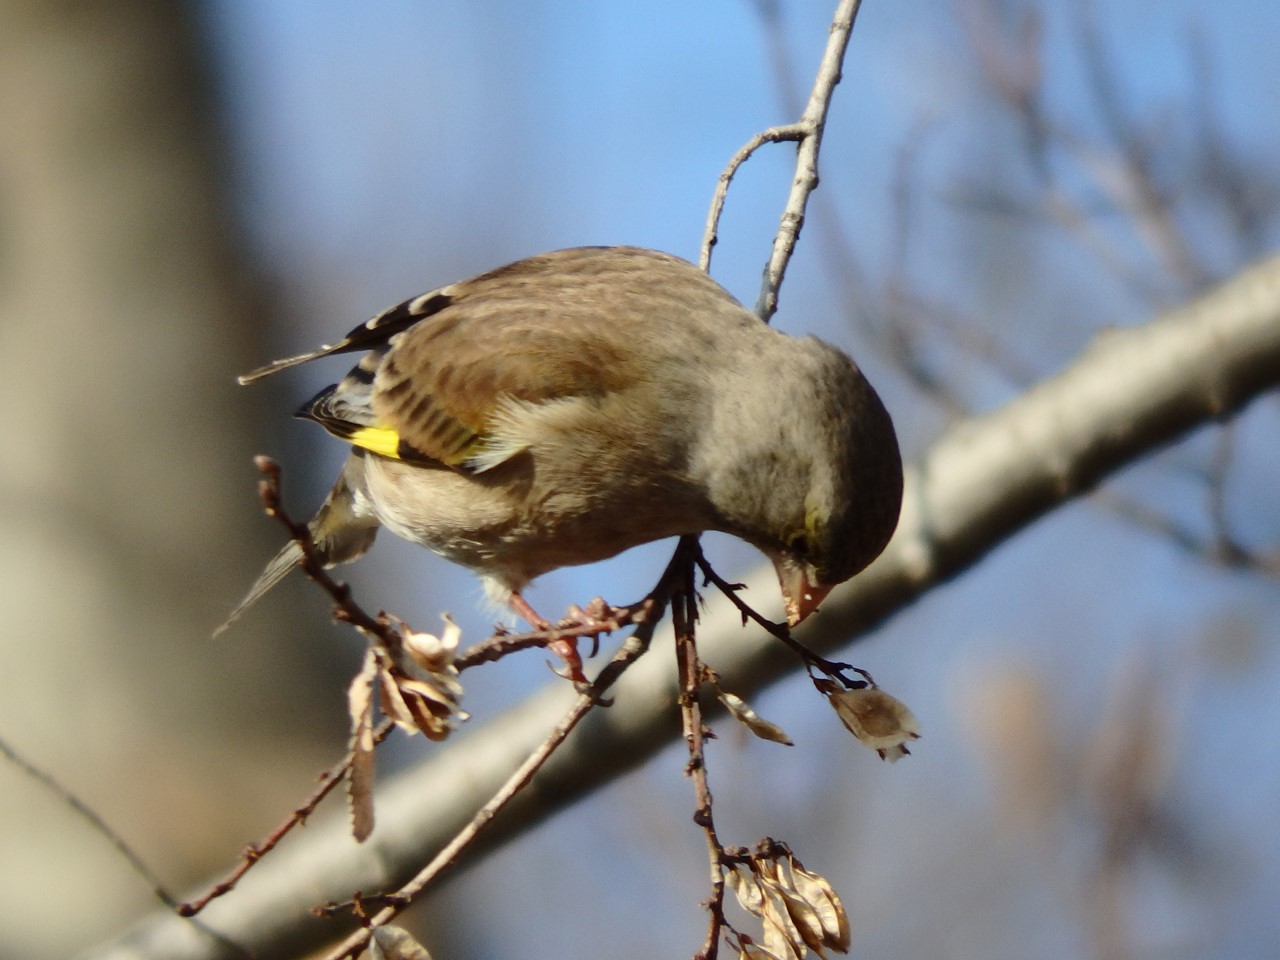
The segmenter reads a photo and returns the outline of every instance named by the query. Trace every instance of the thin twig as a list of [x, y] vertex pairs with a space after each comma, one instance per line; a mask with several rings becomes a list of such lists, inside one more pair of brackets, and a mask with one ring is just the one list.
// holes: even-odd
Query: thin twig
[[[249, 869], [273, 849], [292, 829], [305, 823], [319, 805], [346, 776], [351, 766], [352, 758], [349, 754], [320, 775], [318, 786], [308, 798], [263, 839], [246, 846], [241, 860], [225, 877], [193, 900], [174, 905], [177, 913], [183, 917], [193, 916], [201, 911], [212, 901], [230, 892]], [[395, 727], [394, 721], [384, 720], [374, 733], [375, 743], [381, 743]]]
[[808, 103], [799, 123], [806, 131], [797, 148], [796, 172], [774, 241], [771, 256], [765, 270], [756, 312], [765, 322], [769, 322], [777, 309], [778, 293], [802, 226], [809, 197], [818, 185], [817, 163], [826, 121], [835, 86], [840, 80], [844, 56], [861, 0], [841, 0], [833, 19], [827, 43]]
[[1209, 564], [1216, 564], [1228, 570], [1237, 570], [1274, 580], [1280, 580], [1280, 544], [1266, 550], [1247, 548], [1232, 537], [1225, 540], [1216, 535], [1209, 539], [1171, 516], [1139, 500], [1127, 497], [1110, 488], [1094, 492], [1092, 499], [1103, 506], [1118, 518], [1139, 528], [1152, 532], [1188, 555]]
[[[184, 916], [179, 903], [131, 846], [88, 805], [50, 774], [22, 756], [4, 739], [0, 738], [0, 753], [13, 765], [53, 794], [67, 807], [86, 821], [92, 830], [108, 842], [150, 889], [153, 895], [168, 908]], [[198, 920], [189, 919], [190, 923], [221, 944], [242, 956], [251, 957], [252, 953], [244, 947]]]
[[1186, 233], [1175, 221], [1171, 203], [1157, 182], [1153, 159], [1156, 149], [1126, 109], [1113, 69], [1113, 59], [1105, 48], [1092, 3], [1087, 0], [1071, 5], [1090, 89], [1096, 109], [1118, 154], [1118, 168], [1086, 155], [1080, 158], [1080, 168], [1093, 174], [1095, 182], [1129, 218], [1137, 237], [1146, 245], [1168, 273], [1189, 293], [1202, 288], [1210, 281], [1212, 274], [1200, 261]]
[[[837, 300], [843, 312], [873, 341], [879, 343], [887, 339], [884, 332], [872, 319], [874, 313], [863, 267], [847, 225], [834, 203], [818, 200], [811, 217], [813, 227], [819, 233], [816, 248], [824, 260], [828, 277], [837, 289]], [[779, 101], [786, 115], [799, 114], [803, 108], [803, 99], [783, 22], [784, 6], [777, 0], [756, 0], [755, 6], [763, 29], [769, 58]]]
[[736, 152], [719, 176], [705, 230], [700, 254], [699, 265], [704, 272], [709, 272], [712, 249], [718, 242], [718, 228], [730, 184], [743, 163], [765, 144], [781, 142], [798, 142], [806, 136], [806, 129], [801, 123], [793, 123], [769, 128], [757, 134]]
[[1207, 508], [1213, 531], [1214, 555], [1225, 562], [1242, 557], [1247, 552], [1233, 534], [1227, 514], [1227, 498], [1228, 476], [1234, 461], [1235, 443], [1235, 429], [1233, 424], [1225, 424], [1217, 432], [1216, 450], [1210, 462], [1206, 479], [1207, 495]]
[[680, 691], [679, 695], [683, 732], [689, 756], [685, 773], [693, 780], [696, 800], [694, 822], [703, 829], [707, 848], [712, 893], [706, 904], [709, 916], [707, 937], [694, 960], [715, 960], [724, 923], [723, 907], [725, 882], [721, 866], [724, 860], [724, 849], [718, 837], [714, 821], [712, 796], [707, 775], [705, 752], [706, 731], [703, 724], [699, 694], [704, 678], [704, 667], [698, 655], [696, 640], [697, 596], [693, 582], [694, 564], [701, 552], [694, 543], [690, 561], [686, 566], [679, 592], [673, 597], [672, 612]]
[[828, 676], [851, 688], [866, 686], [864, 682], [847, 678], [844, 672], [851, 670], [870, 682], [870, 674], [848, 663], [828, 660], [794, 639], [787, 624], [769, 620], [744, 601], [739, 594], [742, 585], [728, 582], [713, 570], [700, 548], [694, 556], [694, 561], [708, 582], [717, 587], [741, 613], [744, 624], [750, 620], [797, 653], [809, 668], [816, 668]]
[[384, 613], [374, 618], [353, 601], [350, 586], [334, 579], [328, 572], [306, 523], [293, 520], [283, 508], [281, 494], [281, 467], [270, 456], [258, 455], [253, 460], [263, 478], [258, 485], [264, 511], [268, 516], [279, 521], [302, 550], [301, 567], [305, 575], [328, 593], [335, 605], [334, 615], [336, 619], [347, 622], [374, 641], [380, 643], [392, 652], [399, 652], [401, 645], [400, 631]]
[[[402, 644], [402, 623], [384, 612], [374, 616], [365, 611], [353, 598], [349, 585], [334, 579], [326, 569], [307, 524], [293, 519], [283, 507], [281, 492], [281, 467], [272, 457], [261, 455], [253, 459], [263, 478], [260, 482], [260, 493], [266, 515], [279, 521], [302, 550], [301, 566], [304, 574], [328, 593], [334, 604], [334, 617], [348, 623], [396, 655]], [[581, 638], [597, 638], [603, 634], [640, 621], [645, 614], [646, 599], [628, 607], [610, 608], [569, 616], [545, 629], [518, 634], [499, 633], [467, 650], [456, 659], [454, 664], [459, 671], [482, 662], [494, 661], [510, 653], [531, 647], [545, 647], [559, 640]]]
[[598, 639], [600, 635], [614, 632], [643, 622], [652, 614], [653, 602], [647, 597], [636, 603], [622, 607], [611, 607], [602, 615], [591, 614], [586, 619], [576, 620], [571, 617], [545, 630], [537, 630], [519, 634], [498, 633], [469, 647], [455, 657], [453, 664], [460, 672], [483, 663], [493, 662], [519, 650], [535, 647], [544, 647], [556, 639]]
[[53, 794], [66, 806], [86, 821], [93, 830], [110, 843], [129, 865], [132, 870], [148, 885], [156, 898], [170, 908], [177, 908], [178, 902], [165, 888], [159, 879], [125, 840], [100, 817], [94, 810], [51, 775], [24, 757], [5, 740], [0, 739], [0, 753], [13, 765]]
[[704, 271], [709, 270], [712, 249], [718, 241], [718, 227], [729, 185], [740, 166], [766, 143], [797, 142], [796, 172], [764, 274], [762, 289], [755, 311], [767, 323], [776, 312], [778, 292], [802, 225], [808, 200], [818, 183], [817, 162], [827, 115], [835, 86], [839, 82], [844, 55], [861, 0], [841, 0], [833, 19], [828, 40], [808, 102], [800, 119], [792, 123], [772, 127], [755, 135], [733, 157], [720, 176], [713, 198], [704, 233], [699, 263]]

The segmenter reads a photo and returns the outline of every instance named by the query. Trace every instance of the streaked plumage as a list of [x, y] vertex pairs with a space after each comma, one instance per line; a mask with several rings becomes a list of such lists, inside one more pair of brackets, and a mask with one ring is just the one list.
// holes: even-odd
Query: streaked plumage
[[[494, 597], [509, 598], [545, 571], [606, 558], [638, 544], [679, 534], [719, 529], [753, 543], [774, 561], [786, 597], [789, 620], [804, 619], [831, 587], [851, 577], [879, 554], [895, 527], [901, 500], [902, 468], [892, 424], [877, 395], [848, 356], [814, 338], [791, 338], [764, 324], [692, 264], [655, 251], [620, 247], [571, 249], [532, 257], [399, 304], [362, 325], [337, 344], [269, 365], [242, 378], [244, 383], [322, 356], [368, 350], [342, 381], [320, 393], [300, 413], [354, 446], [342, 475], [309, 527], [329, 564], [353, 560], [368, 549], [380, 525], [477, 571]], [[276, 558], [231, 618], [249, 605], [299, 560], [293, 544]]]

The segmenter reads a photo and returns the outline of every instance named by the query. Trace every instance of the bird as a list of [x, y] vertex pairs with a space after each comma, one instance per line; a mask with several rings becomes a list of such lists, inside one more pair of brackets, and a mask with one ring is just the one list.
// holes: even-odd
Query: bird
[[[508, 605], [537, 629], [549, 626], [523, 598], [529, 583], [551, 570], [603, 560], [640, 544], [679, 535], [721, 530], [756, 547], [773, 563], [792, 627], [814, 612], [832, 588], [859, 573], [885, 548], [897, 524], [902, 498], [902, 463], [893, 421], [875, 390], [849, 355], [813, 336], [790, 336], [761, 321], [697, 266], [672, 255], [638, 247], [576, 247], [536, 255], [404, 301], [367, 321], [333, 344], [269, 364], [239, 378], [242, 385], [326, 356], [366, 351], [341, 381], [322, 390], [296, 413], [351, 446], [340, 476], [307, 527], [326, 567], [355, 560], [370, 548], [381, 526], [477, 573], [490, 599]], [[302, 562], [302, 548], [293, 540], [278, 553], [228, 619], [228, 624]], [[572, 674], [582, 676], [572, 654], [560, 647]]]

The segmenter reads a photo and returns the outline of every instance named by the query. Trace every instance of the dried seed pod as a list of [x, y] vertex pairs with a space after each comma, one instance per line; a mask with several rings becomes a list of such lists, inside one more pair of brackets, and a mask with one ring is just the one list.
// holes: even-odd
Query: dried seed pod
[[877, 751], [883, 759], [893, 762], [910, 753], [905, 743], [919, 738], [919, 724], [913, 713], [905, 704], [878, 688], [872, 687], [845, 690], [830, 680], [816, 680], [815, 684], [826, 696], [845, 726], [864, 745]]
[[404, 630], [402, 638], [403, 649], [417, 666], [430, 673], [440, 673], [451, 667], [459, 645], [461, 630], [448, 613], [442, 616], [445, 626], [440, 636]]
[[369, 949], [369, 960], [432, 960], [429, 952], [404, 929], [393, 925], [376, 926], [371, 933]]
[[729, 713], [755, 735], [762, 739], [791, 746], [793, 742], [781, 728], [759, 716], [750, 705], [737, 695], [723, 690], [718, 690], [718, 697]]

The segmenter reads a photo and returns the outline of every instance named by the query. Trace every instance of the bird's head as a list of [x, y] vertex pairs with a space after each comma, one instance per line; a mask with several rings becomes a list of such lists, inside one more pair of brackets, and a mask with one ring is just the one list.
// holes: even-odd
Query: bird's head
[[757, 447], [759, 454], [744, 458], [736, 494], [751, 507], [736, 532], [763, 551], [774, 565], [783, 595], [788, 622], [794, 627], [814, 612], [833, 588], [859, 573], [883, 551], [896, 527], [902, 501], [902, 464], [893, 424], [879, 397], [849, 357], [818, 340], [799, 341], [811, 366], [803, 389], [793, 390], [787, 407], [782, 411], [774, 404], [776, 431]]
[[901, 505], [902, 473], [895, 442], [876, 448], [879, 463], [865, 464], [847, 463], [848, 472], [831, 479], [824, 469], [815, 471], [812, 481], [816, 487], [806, 499], [803, 515], [796, 514], [780, 534], [757, 543], [772, 562], [780, 583], [788, 624], [794, 626], [808, 618], [834, 588], [860, 572], [882, 552], [895, 529]]

